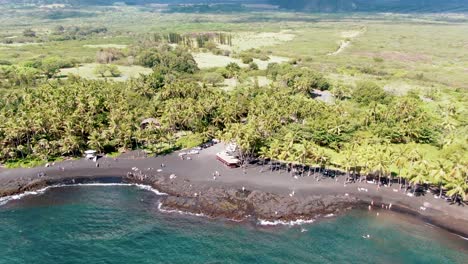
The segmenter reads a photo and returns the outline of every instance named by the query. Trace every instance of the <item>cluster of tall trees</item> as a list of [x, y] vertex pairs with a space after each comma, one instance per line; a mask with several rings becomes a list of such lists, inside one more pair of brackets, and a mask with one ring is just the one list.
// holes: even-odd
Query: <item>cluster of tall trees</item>
[[[151, 34], [147, 36], [140, 40], [140, 46], [145, 46], [164, 43], [177, 44], [184, 47], [191, 48], [207, 48], [209, 49], [216, 48], [216, 44], [227, 45], [232, 46], [232, 34], [225, 33], [221, 32], [211, 32], [189, 33], [182, 34], [174, 32], [170, 32], [166, 34], [157, 33]], [[215, 47], [209, 47], [213, 45]]]
[[59, 72], [61, 68], [67, 68], [74, 67], [78, 62], [74, 60], [69, 60], [57, 57], [49, 57], [44, 59], [35, 59], [27, 62], [20, 66], [18, 65], [8, 65], [0, 66], [0, 88], [5, 87], [30, 86], [40, 83], [48, 78], [55, 77]]

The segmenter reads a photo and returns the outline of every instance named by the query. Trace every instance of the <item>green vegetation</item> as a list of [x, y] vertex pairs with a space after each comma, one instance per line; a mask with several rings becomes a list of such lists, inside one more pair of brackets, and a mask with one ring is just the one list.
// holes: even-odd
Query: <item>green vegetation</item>
[[195, 147], [199, 146], [205, 142], [206, 141], [206, 137], [205, 136], [201, 134], [195, 133], [196, 134], [191, 134], [185, 135], [179, 138], [176, 142], [176, 146], [182, 149], [186, 149]]
[[245, 9], [241, 4], [210, 4], [212, 5], [204, 4], [195, 4], [193, 5], [170, 5], [168, 10], [165, 12], [172, 13], [221, 13], [230, 12], [228, 13], [246, 11], [246, 7]]
[[101, 75], [101, 77], [105, 77], [110, 75], [112, 77], [119, 77], [121, 74], [120, 70], [115, 65], [101, 64], [95, 68], [95, 73]]
[[207, 73], [204, 77], [204, 82], [211, 84], [213, 87], [220, 83], [224, 81], [224, 78], [220, 73], [214, 72], [210, 73]]
[[[404, 15], [390, 14], [383, 18], [368, 14], [336, 15], [285, 13], [279, 12], [196, 14], [186, 9], [171, 9], [172, 14], [159, 13], [150, 7], [117, 6], [95, 7], [92, 12], [99, 12], [99, 17], [83, 15], [92, 11], [83, 7], [77, 14], [66, 7], [59, 16], [49, 17], [36, 8], [1, 7], [4, 14], [0, 20], [5, 29], [0, 34], [3, 43], [0, 48], [0, 161], [9, 167], [34, 165], [62, 157], [80, 157], [85, 149], [92, 148], [105, 153], [112, 153], [132, 149], [143, 149], [150, 153], [166, 153], [176, 149], [193, 147], [215, 137], [236, 142], [240, 147], [243, 163], [260, 158], [303, 170], [306, 166], [346, 171], [348, 180], [368, 177], [383, 182], [392, 180], [415, 190], [421, 186], [427, 186], [460, 200], [467, 197], [468, 123], [467, 114], [468, 64], [466, 21], [427, 15]], [[156, 118], [160, 124], [143, 127], [139, 123], [146, 118]], [[197, 62], [203, 58], [200, 54], [209, 60], [203, 68]], [[75, 16], [80, 16], [80, 27], [76, 26]], [[222, 86], [230, 82], [236, 84], [228, 89]], [[224, 61], [218, 64], [213, 61], [220, 58]], [[259, 31], [246, 32], [248, 27]]]

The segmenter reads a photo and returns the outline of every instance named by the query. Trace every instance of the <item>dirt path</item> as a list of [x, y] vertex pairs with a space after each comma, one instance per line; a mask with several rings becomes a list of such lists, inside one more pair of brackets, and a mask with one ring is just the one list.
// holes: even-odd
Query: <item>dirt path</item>
[[357, 31], [352, 31], [342, 32], [341, 36], [344, 38], [346, 39], [341, 41], [339, 48], [334, 52], [326, 54], [329, 56], [334, 56], [339, 54], [342, 52], [351, 44], [352, 40], [358, 37], [364, 33], [365, 33], [366, 29], [367, 28], [362, 28], [361, 30]]

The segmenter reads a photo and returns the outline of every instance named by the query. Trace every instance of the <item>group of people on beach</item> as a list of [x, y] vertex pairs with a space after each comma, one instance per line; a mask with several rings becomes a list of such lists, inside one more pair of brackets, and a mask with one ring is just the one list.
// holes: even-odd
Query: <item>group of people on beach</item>
[[[382, 203], [381, 208], [382, 206], [382, 210], [383, 209], [391, 210], [392, 204], [393, 203], [389, 203], [389, 205], [386, 205]], [[368, 207], [368, 210], [371, 211], [373, 206], [374, 206], [374, 201], [373, 199]], [[377, 215], [378, 217], [378, 212]]]
[[214, 173], [213, 171], [212, 177], [213, 175], [213, 180], [216, 180], [217, 176], [218, 177], [222, 175], [218, 172], [220, 171], [215, 171]]

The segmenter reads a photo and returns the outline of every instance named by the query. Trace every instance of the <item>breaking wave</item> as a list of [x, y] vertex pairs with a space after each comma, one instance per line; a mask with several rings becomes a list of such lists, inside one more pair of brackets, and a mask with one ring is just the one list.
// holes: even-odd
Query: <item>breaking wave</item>
[[140, 189], [150, 191], [158, 195], [162, 196], [163, 195], [168, 195], [148, 185], [137, 184], [123, 183], [78, 183], [76, 184], [66, 184], [52, 185], [38, 190], [32, 191], [28, 191], [21, 193], [4, 197], [0, 197], [0, 206], [4, 205], [11, 201], [20, 199], [27, 196], [40, 195], [44, 193], [49, 189], [54, 188], [58, 188], [78, 186], [130, 186], [134, 186]]
[[283, 221], [279, 220], [271, 221], [259, 219], [258, 222], [259, 225], [264, 226], [276, 226], [280, 225], [287, 226], [294, 226], [306, 224], [310, 224], [316, 221], [314, 220], [316, 219], [300, 219], [292, 221]]

